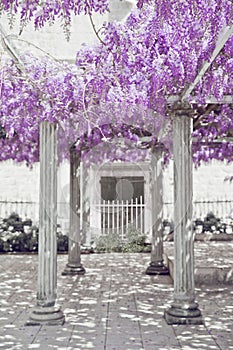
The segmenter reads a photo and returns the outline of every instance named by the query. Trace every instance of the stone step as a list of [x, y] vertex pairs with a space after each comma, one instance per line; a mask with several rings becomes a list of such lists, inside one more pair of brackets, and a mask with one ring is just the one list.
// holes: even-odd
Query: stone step
[[[224, 284], [233, 285], [233, 267], [231, 266], [218, 267], [218, 266], [211, 267], [207, 266], [202, 266], [204, 267], [197, 266], [194, 271], [195, 283], [197, 285], [211, 285]], [[164, 261], [166, 266], [168, 266], [169, 272], [172, 279], [173, 281], [174, 279], [174, 258], [173, 256], [169, 256], [166, 254], [164, 254]]]

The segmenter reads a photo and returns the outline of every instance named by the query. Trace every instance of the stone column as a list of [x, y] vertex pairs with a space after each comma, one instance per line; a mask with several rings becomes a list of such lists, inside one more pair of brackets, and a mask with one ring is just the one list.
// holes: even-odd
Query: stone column
[[162, 162], [162, 150], [161, 146], [154, 146], [152, 149], [152, 159], [151, 163], [152, 169], [152, 228], [152, 245], [151, 260], [150, 264], [146, 270], [146, 274], [151, 275], [164, 274], [169, 274], [169, 269], [164, 265], [163, 256], [163, 185]]
[[36, 308], [32, 312], [27, 325], [49, 324], [48, 325], [64, 324], [64, 316], [58, 305], [56, 305], [57, 291], [57, 211], [57, 126], [55, 123], [51, 124], [47, 122], [42, 122], [40, 126], [40, 196], [39, 201], [40, 205], [39, 210], [39, 240], [38, 257], [39, 261], [38, 270], [38, 281], [37, 304]]
[[192, 230], [192, 218], [193, 184], [192, 185], [193, 175], [192, 148], [191, 138], [192, 126], [192, 110], [187, 107], [179, 106], [174, 116], [173, 127], [174, 172], [174, 298], [171, 307], [165, 313], [165, 318], [168, 324], [201, 324], [202, 320], [201, 313], [195, 300], [194, 273], [194, 238]]
[[68, 253], [68, 262], [62, 274], [63, 275], [81, 275], [85, 274], [85, 270], [81, 263], [80, 237], [80, 155], [76, 151], [74, 147], [70, 151], [70, 220], [69, 240]]

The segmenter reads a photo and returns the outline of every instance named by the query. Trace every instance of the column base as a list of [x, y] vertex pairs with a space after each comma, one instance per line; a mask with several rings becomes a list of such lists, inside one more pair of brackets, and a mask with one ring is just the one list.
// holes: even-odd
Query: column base
[[172, 306], [167, 310], [165, 311], [164, 316], [165, 319], [168, 325], [177, 324], [179, 325], [184, 324], [197, 325], [204, 324], [204, 322], [200, 311], [196, 305], [196, 308], [188, 308], [176, 307]]
[[74, 265], [68, 263], [65, 268], [63, 272], [62, 271], [62, 275], [84, 275], [86, 271], [84, 267], [81, 265], [78, 266]]
[[29, 319], [26, 323], [25, 325], [27, 326], [46, 325], [63, 325], [65, 321], [65, 317], [63, 313], [59, 307], [58, 306], [48, 307], [41, 307], [37, 306], [32, 312]]
[[157, 263], [151, 262], [147, 269], [146, 269], [145, 273], [148, 275], [169, 275], [169, 270], [167, 266], [165, 266], [163, 262], [159, 263]]

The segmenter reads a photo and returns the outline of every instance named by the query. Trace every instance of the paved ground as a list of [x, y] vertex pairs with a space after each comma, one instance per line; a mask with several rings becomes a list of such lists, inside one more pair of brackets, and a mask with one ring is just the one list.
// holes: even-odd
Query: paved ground
[[[66, 323], [62, 326], [23, 326], [28, 318], [29, 311], [35, 304], [36, 275], [37, 271], [37, 255], [0, 255], [0, 349], [38, 349], [47, 350], [52, 349], [69, 350], [73, 349], [120, 350], [142, 349], [147, 350], [156, 350], [195, 349], [202, 350], [217, 349], [228, 350], [233, 349], [233, 285], [202, 285], [196, 289], [197, 299], [205, 321], [205, 325], [197, 326], [168, 326], [164, 320], [163, 315], [164, 311], [172, 300], [173, 285], [169, 276], [150, 277], [144, 274], [145, 269], [150, 261], [150, 256], [146, 254], [97, 254], [93, 255], [83, 255], [83, 263], [87, 271], [85, 276], [79, 277], [60, 276], [67, 260], [67, 256], [58, 256], [58, 300], [66, 316]], [[233, 244], [227, 244], [227, 249], [223, 250], [223, 246], [215, 246], [212, 241], [210, 245], [196, 245], [197, 254], [196, 263], [201, 264], [220, 253], [226, 257], [227, 263], [233, 265]], [[166, 243], [166, 250], [172, 251], [172, 243]]]

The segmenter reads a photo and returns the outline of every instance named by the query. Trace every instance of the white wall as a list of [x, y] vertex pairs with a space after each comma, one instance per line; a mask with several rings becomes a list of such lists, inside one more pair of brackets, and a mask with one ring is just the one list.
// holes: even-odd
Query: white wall
[[[97, 38], [94, 34], [89, 18], [84, 16], [74, 17], [72, 21], [71, 32], [71, 36], [69, 41], [67, 41], [61, 27], [56, 23], [52, 26], [47, 25], [39, 31], [35, 31], [31, 23], [26, 27], [20, 36], [18, 36], [19, 30], [18, 20], [12, 30], [9, 27], [7, 19], [3, 17], [2, 21], [5, 30], [8, 34], [15, 35], [15, 39], [11, 39], [19, 52], [31, 51], [38, 55], [43, 54], [42, 50], [48, 53], [58, 60], [66, 60], [74, 62], [76, 57], [76, 53], [83, 43], [92, 44], [97, 42]], [[103, 22], [107, 20], [107, 15], [100, 16], [100, 15], [94, 16], [94, 20], [97, 30], [102, 26]]]
[[[37, 164], [31, 169], [30, 169], [24, 165], [16, 164], [10, 161], [0, 163], [0, 201], [25, 201], [38, 203], [39, 199], [39, 164]], [[224, 179], [228, 176], [233, 175], [233, 164], [228, 165], [215, 161], [211, 164], [203, 165], [198, 169], [194, 171], [194, 176], [193, 180], [194, 184], [194, 200], [208, 200], [213, 201], [221, 199], [233, 200], [233, 183], [225, 182]], [[69, 197], [69, 167], [67, 163], [60, 166], [58, 174], [58, 214], [59, 218], [66, 217], [65, 221], [66, 227], [68, 227]], [[164, 202], [172, 202], [173, 198], [173, 167], [171, 163], [168, 168], [164, 170]], [[29, 206], [28, 208], [30, 215], [32, 215], [33, 207]], [[1, 204], [0, 206], [0, 217], [1, 215]], [[35, 216], [38, 217], [38, 212]]]
[[[0, 217], [4, 217], [13, 211], [17, 211], [22, 217], [26, 216], [31, 217], [34, 221], [38, 221], [39, 215], [39, 174], [40, 170], [39, 163], [34, 164], [32, 170], [23, 164], [17, 164], [12, 161], [0, 162]], [[58, 168], [58, 220], [68, 229], [69, 205], [69, 165], [64, 163]], [[16, 202], [28, 202], [24, 204], [14, 203]]]
[[13, 201], [20, 200], [32, 202], [38, 201], [39, 191], [39, 168], [37, 164], [32, 171], [27, 167], [23, 165], [14, 163], [13, 161], [8, 161], [6, 162], [0, 162], [0, 199], [3, 200]]
[[[12, 201], [20, 200], [27, 201], [38, 201], [39, 191], [39, 164], [35, 164], [32, 170], [22, 164], [17, 164], [10, 161], [0, 163], [0, 199]], [[228, 176], [233, 176], [233, 164], [227, 165], [221, 162], [214, 161], [212, 164], [204, 164], [199, 168], [194, 170], [194, 175], [193, 179], [194, 185], [194, 200], [203, 200], [201, 199], [215, 200], [220, 198], [233, 199], [233, 183], [225, 182], [224, 179]], [[69, 173], [68, 164], [64, 164], [59, 168], [58, 183], [59, 190], [61, 198], [67, 198], [68, 194]], [[171, 164], [164, 171], [164, 201], [172, 201], [173, 197], [173, 165]]]
[[[88, 16], [82, 15], [72, 17], [70, 41], [67, 41], [62, 28], [57, 21], [52, 27], [47, 24], [39, 30], [35, 31], [33, 25], [31, 23], [26, 26], [20, 36], [19, 35], [20, 30], [19, 19], [16, 18], [13, 29], [10, 28], [7, 16], [3, 15], [0, 19], [1, 23], [6, 31], [7, 35], [11, 35], [11, 39], [19, 52], [24, 52], [30, 50], [38, 55], [43, 54], [42, 50], [50, 54], [55, 58], [61, 60], [66, 60], [71, 62], [75, 62], [76, 55], [77, 51], [81, 46], [84, 43], [88, 45], [98, 42], [98, 39], [94, 32], [91, 22]], [[102, 27], [104, 22], [118, 20], [116, 21], [121, 21], [125, 19], [136, 2], [133, 0], [110, 0], [110, 12], [102, 15], [98, 14], [93, 14], [92, 18], [97, 31]]]
[[[231, 183], [228, 181], [224, 181], [227, 176], [233, 176], [233, 164], [228, 164], [214, 160], [208, 164], [203, 164], [198, 168], [193, 170], [193, 181], [194, 201], [207, 200], [213, 201], [219, 199], [233, 199], [233, 182]], [[173, 163], [170, 163], [168, 167], [164, 171], [164, 200], [168, 202], [173, 201]]]

